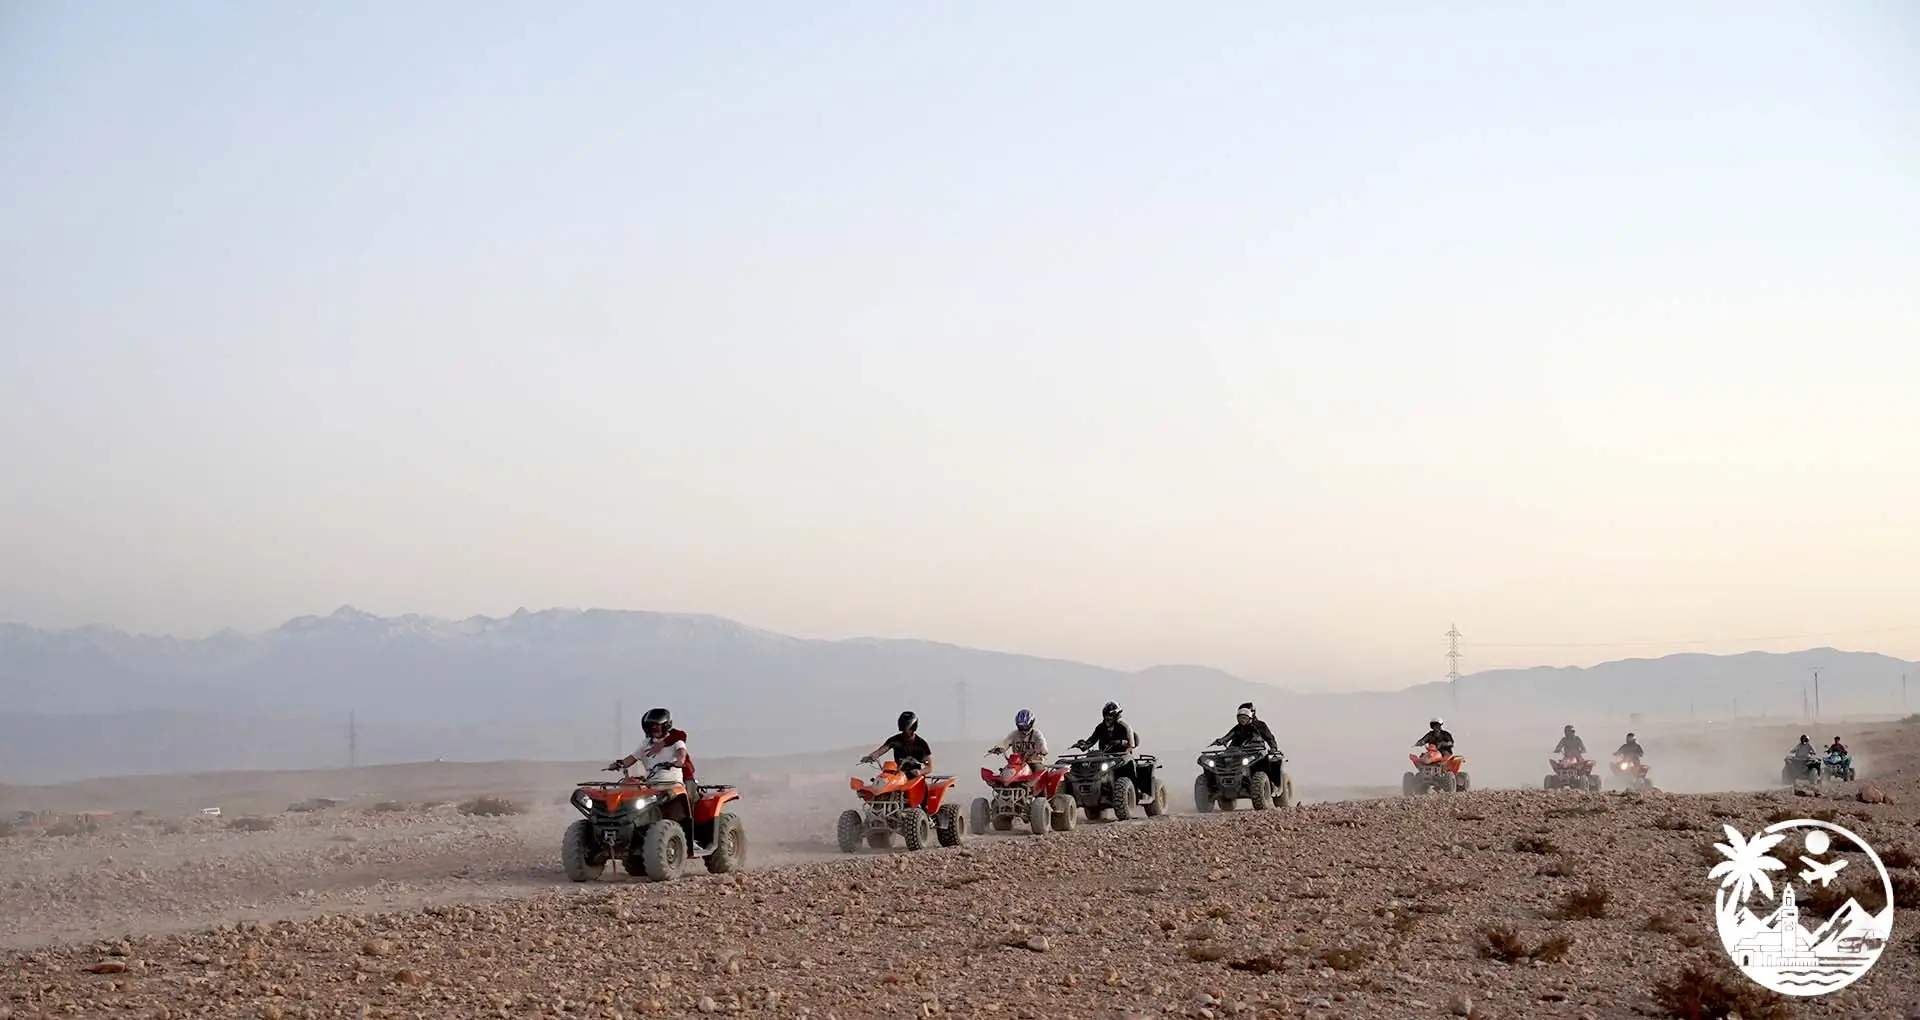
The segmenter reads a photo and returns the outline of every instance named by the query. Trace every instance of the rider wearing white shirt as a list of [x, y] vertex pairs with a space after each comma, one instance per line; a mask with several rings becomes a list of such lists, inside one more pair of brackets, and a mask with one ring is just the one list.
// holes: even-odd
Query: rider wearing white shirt
[[683, 773], [688, 763], [685, 733], [674, 728], [670, 713], [665, 708], [653, 708], [643, 716], [642, 727], [650, 739], [628, 756], [613, 763], [612, 769], [629, 768], [638, 763], [643, 765], [643, 775], [652, 776], [655, 769], [664, 768], [672, 769], [667, 775], [658, 777], [666, 781], [684, 781]]

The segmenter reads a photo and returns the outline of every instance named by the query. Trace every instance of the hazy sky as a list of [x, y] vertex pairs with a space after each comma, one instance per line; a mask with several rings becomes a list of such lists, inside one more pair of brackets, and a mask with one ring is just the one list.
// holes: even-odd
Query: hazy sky
[[1468, 633], [1466, 668], [1815, 643], [1920, 651], [1920, 12], [1911, 3], [1504, 5], [1447, 14], [1406, 5], [806, 4], [12, 3], [0, 21], [0, 620], [200, 633], [335, 608], [461, 616], [559, 604], [711, 612], [802, 635], [914, 635], [1129, 666], [1195, 660], [1303, 686], [1437, 677], [1449, 622]]

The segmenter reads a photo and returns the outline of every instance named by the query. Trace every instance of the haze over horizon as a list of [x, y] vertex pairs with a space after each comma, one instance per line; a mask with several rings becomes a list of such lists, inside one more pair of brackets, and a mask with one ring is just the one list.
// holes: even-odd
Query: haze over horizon
[[704, 613], [799, 637], [912, 637], [1125, 668], [1194, 662], [1255, 679], [1306, 674], [1338, 689], [1439, 678], [1449, 622], [1464, 631], [1462, 670], [1831, 644], [1920, 659], [1920, 400], [1920, 172], [1920, 13], [1903, 4], [1297, 11], [1242, 5], [1170, 13], [1100, 7], [559, 9], [346, 3], [311, 9], [24, 3], [0, 17], [0, 620], [197, 636], [351, 606], [379, 615], [498, 616], [552, 605]]

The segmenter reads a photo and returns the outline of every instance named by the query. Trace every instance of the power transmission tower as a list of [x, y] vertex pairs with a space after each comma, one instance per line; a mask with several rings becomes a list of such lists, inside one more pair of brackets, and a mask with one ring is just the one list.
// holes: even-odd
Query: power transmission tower
[[1463, 635], [1457, 630], [1457, 624], [1450, 624], [1450, 629], [1445, 635], [1449, 640], [1449, 649], [1447, 655], [1449, 662], [1449, 670], [1446, 677], [1453, 702], [1457, 707], [1458, 695], [1457, 683], [1461, 677], [1458, 669], [1460, 656], [1459, 641]]
[[357, 768], [357, 747], [358, 743], [357, 728], [357, 714], [350, 710], [348, 732], [348, 766], [349, 770]]
[[627, 750], [624, 740], [624, 702], [617, 700], [615, 713], [616, 747], [617, 753], [624, 755]]
[[1813, 677], [1813, 719], [1817, 722], [1820, 718], [1820, 702], [1819, 681], [1820, 673], [1823, 667], [1814, 667], [1810, 669]]

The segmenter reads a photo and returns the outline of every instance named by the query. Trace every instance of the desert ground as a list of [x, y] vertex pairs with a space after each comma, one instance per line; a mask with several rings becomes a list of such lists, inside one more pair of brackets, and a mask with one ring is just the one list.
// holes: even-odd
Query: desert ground
[[[1713, 846], [1727, 823], [1748, 834], [1781, 817], [1830, 817], [1870, 842], [1902, 880], [1892, 943], [1868, 976], [1829, 997], [1741, 1005], [1741, 1016], [1906, 1016], [1920, 1006], [1920, 921], [1907, 920], [1905, 895], [1920, 897], [1919, 724], [1852, 726], [1862, 779], [1803, 796], [1766, 785], [1699, 793], [1485, 789], [1404, 799], [1389, 785], [1308, 785], [1291, 811], [1191, 814], [1191, 757], [1163, 758], [1176, 814], [1045, 835], [970, 834], [959, 848], [838, 853], [831, 832], [836, 812], [851, 805], [846, 754], [787, 761], [702, 761], [702, 780], [737, 782], [750, 843], [748, 872], [653, 884], [619, 874], [576, 886], [558, 873], [559, 833], [575, 815], [563, 798], [594, 766], [562, 763], [425, 764], [324, 772], [135, 778], [0, 790], [0, 1016], [288, 1017], [657, 1016], [1108, 1018], [1141, 1017], [1613, 1017], [1674, 1015], [1676, 989], [1758, 991], [1727, 968], [1711, 919]], [[1775, 771], [1797, 728], [1690, 737], [1653, 756], [1656, 779], [1685, 757], [1764, 753], [1752, 772]], [[947, 757], [970, 799], [976, 749]]]

